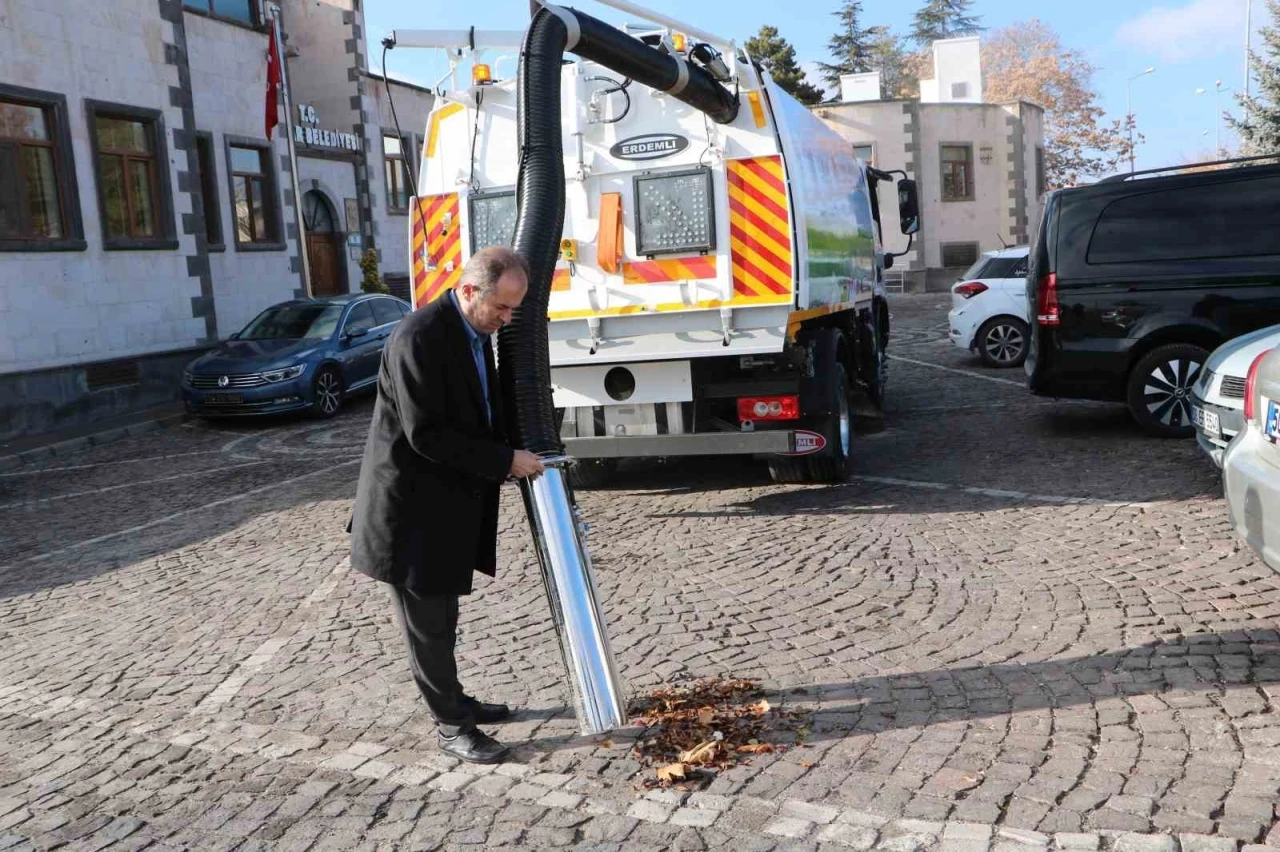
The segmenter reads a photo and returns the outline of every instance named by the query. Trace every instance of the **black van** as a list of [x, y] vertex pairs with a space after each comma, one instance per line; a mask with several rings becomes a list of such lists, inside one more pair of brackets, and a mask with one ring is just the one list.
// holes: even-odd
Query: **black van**
[[1271, 157], [1226, 161], [1221, 169], [1172, 174], [1165, 170], [1117, 176], [1092, 185], [1050, 193], [1032, 251], [1027, 293], [1034, 328], [1025, 368], [1031, 392], [1040, 396], [1126, 401], [1135, 420], [1150, 433], [1170, 437], [1192, 436], [1190, 391], [1209, 353], [1227, 339], [1280, 321], [1280, 165]]

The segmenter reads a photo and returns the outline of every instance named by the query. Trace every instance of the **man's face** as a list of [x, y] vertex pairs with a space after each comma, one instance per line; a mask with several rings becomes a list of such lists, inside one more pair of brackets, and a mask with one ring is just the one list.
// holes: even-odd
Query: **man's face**
[[513, 310], [520, 305], [527, 291], [527, 280], [521, 270], [513, 269], [505, 273], [499, 280], [494, 291], [486, 297], [480, 297], [476, 286], [470, 283], [463, 283], [459, 289], [463, 310], [470, 324], [481, 334], [492, 334], [511, 322]]

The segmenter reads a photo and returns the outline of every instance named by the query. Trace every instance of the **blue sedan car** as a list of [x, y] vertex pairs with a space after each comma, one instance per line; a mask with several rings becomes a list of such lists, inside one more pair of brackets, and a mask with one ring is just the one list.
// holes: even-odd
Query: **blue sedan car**
[[347, 394], [375, 385], [383, 347], [395, 325], [412, 310], [408, 304], [391, 296], [358, 294], [290, 301], [267, 308], [242, 330], [186, 366], [180, 394], [188, 410], [200, 416], [260, 415], [308, 409], [321, 417], [332, 417], [339, 411]]

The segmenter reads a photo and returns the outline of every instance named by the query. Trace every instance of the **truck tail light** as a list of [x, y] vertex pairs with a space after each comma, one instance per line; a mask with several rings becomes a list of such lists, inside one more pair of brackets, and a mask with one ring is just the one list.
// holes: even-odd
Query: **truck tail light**
[[738, 421], [763, 421], [794, 420], [799, 418], [799, 407], [798, 396], [772, 396], [768, 397], [746, 397], [738, 399]]
[[1272, 350], [1267, 350], [1257, 355], [1250, 365], [1247, 375], [1244, 402], [1244, 419], [1249, 422], [1253, 419], [1255, 411], [1255, 398], [1256, 380], [1261, 361]]
[[989, 289], [985, 284], [979, 281], [972, 281], [956, 285], [953, 289], [953, 293], [958, 294], [967, 300]]
[[1050, 273], [1041, 278], [1038, 294], [1038, 310], [1037, 321], [1040, 326], [1060, 326], [1060, 310], [1057, 289], [1056, 273]]

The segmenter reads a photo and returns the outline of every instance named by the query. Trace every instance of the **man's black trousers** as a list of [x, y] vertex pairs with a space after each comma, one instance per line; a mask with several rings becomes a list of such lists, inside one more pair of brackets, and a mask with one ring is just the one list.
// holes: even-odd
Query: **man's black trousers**
[[442, 735], [452, 737], [475, 728], [476, 724], [468, 706], [472, 702], [464, 694], [457, 673], [455, 646], [459, 613], [459, 600], [457, 595], [420, 595], [399, 586], [389, 585], [395, 620], [406, 642], [412, 675]]

